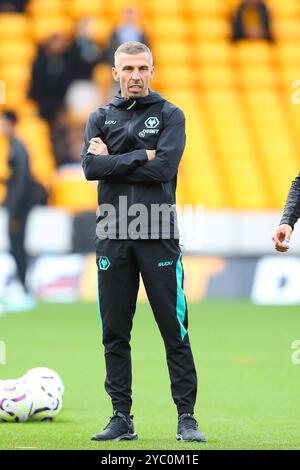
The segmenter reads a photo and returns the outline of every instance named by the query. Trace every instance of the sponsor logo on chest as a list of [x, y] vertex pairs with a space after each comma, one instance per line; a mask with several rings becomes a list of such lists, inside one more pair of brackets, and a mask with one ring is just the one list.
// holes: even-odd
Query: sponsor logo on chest
[[148, 117], [144, 123], [146, 127], [141, 131], [140, 131], [138, 135], [143, 138], [147, 135], [150, 134], [154, 135], [159, 133], [159, 129], [158, 127], [160, 123], [159, 119], [155, 116], [150, 116], [152, 117]]

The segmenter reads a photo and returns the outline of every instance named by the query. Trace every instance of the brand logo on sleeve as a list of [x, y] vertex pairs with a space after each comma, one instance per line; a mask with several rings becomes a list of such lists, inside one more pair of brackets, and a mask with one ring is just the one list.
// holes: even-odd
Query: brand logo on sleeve
[[105, 125], [115, 125], [117, 122], [118, 121], [110, 120], [106, 120], [105, 123]]

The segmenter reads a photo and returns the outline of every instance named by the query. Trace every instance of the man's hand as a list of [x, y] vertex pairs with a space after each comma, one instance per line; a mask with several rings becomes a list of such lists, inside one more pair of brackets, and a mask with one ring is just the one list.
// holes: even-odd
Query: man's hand
[[103, 141], [98, 137], [97, 138], [93, 138], [90, 140], [90, 144], [87, 152], [92, 154], [95, 155], [109, 155], [107, 148], [107, 147]]
[[149, 162], [150, 160], [154, 160], [156, 156], [156, 150], [146, 150]]
[[275, 249], [280, 252], [286, 252], [290, 249], [288, 244], [289, 243], [292, 232], [292, 228], [290, 225], [286, 224], [281, 224], [275, 231], [272, 237], [272, 239], [275, 245]]

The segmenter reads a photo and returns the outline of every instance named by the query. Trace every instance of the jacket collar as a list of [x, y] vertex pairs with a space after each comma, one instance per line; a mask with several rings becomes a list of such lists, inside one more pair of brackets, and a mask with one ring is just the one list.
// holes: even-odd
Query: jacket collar
[[158, 93], [153, 91], [154, 90], [149, 89], [149, 93], [147, 96], [139, 98], [123, 98], [120, 91], [115, 95], [110, 104], [116, 107], [129, 109], [142, 107], [146, 107], [150, 105], [159, 102], [166, 100]]

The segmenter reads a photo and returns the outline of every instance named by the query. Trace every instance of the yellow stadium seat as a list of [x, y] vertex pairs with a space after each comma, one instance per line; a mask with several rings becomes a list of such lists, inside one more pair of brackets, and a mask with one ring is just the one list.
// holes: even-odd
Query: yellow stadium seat
[[292, 86], [292, 85], [296, 80], [300, 80], [300, 64], [298, 65], [289, 65], [285, 66], [283, 63], [281, 67], [279, 70], [279, 76], [283, 85], [286, 89], [291, 91], [291, 95], [293, 91]]
[[108, 89], [112, 86], [113, 81], [111, 69], [111, 66], [110, 66], [106, 64], [99, 64], [94, 67], [93, 72], [93, 80], [101, 87], [99, 88]]
[[234, 46], [226, 42], [214, 42], [199, 41], [194, 44], [194, 57], [195, 61], [205, 64], [209, 64], [220, 65], [228, 64], [232, 62], [234, 56], [235, 50]]
[[34, 58], [36, 53], [36, 48], [34, 44], [30, 41], [26, 40], [22, 40], [18, 38], [19, 39], [13, 39], [3, 40], [5, 39], [0, 40], [0, 64], [26, 64], [30, 65]]
[[68, 12], [71, 17], [77, 20], [83, 17], [100, 17], [103, 13], [103, 5], [105, 3], [101, 0], [72, 0], [68, 2]]
[[7, 109], [15, 111], [18, 115], [20, 119], [30, 119], [34, 117], [38, 116], [38, 107], [36, 103], [32, 100], [27, 97], [25, 93], [21, 89], [21, 95], [19, 91], [16, 97], [12, 103], [10, 100], [10, 94], [8, 97], [7, 103], [1, 105], [1, 109]]
[[298, 137], [300, 133], [300, 101], [299, 103], [300, 95], [300, 91], [297, 96], [299, 104], [295, 104], [291, 101], [291, 97], [289, 92], [284, 103], [287, 114], [287, 121], [291, 126], [293, 128], [292, 131], [294, 133], [295, 143], [299, 150], [300, 152], [300, 143]]
[[28, 18], [25, 14], [19, 13], [0, 13], [0, 38], [26, 38], [29, 33], [29, 23]]
[[50, 138], [49, 128], [46, 122], [38, 117], [33, 117], [27, 118], [25, 115], [18, 125], [18, 135], [23, 140], [27, 147], [30, 158], [30, 166], [33, 176], [46, 187], [49, 186], [54, 169], [54, 163]]
[[271, 119], [273, 120], [268, 122], [263, 126], [258, 122], [253, 121], [257, 142], [261, 150], [262, 156], [268, 168], [269, 172], [273, 172], [275, 167], [283, 167], [291, 165], [294, 167], [297, 163], [299, 166], [299, 160], [297, 156], [297, 149], [294, 143], [293, 136], [290, 127], [284, 124], [282, 119]]
[[154, 58], [155, 63], [164, 64], [168, 64], [173, 63], [174, 58], [176, 58], [176, 63], [179, 64], [190, 62], [192, 54], [192, 50], [190, 46], [184, 42], [180, 41], [174, 41], [168, 40], [160, 42], [154, 42], [152, 47]]
[[180, 17], [170, 17], [172, 18], [164, 17], [156, 17], [151, 23], [151, 28], [150, 30], [155, 42], [158, 42], [164, 39], [170, 40], [175, 39], [176, 41], [180, 40], [184, 41], [186, 36], [188, 32], [188, 28], [185, 21]]
[[278, 125], [282, 122], [284, 118], [284, 114], [283, 114], [281, 109], [274, 107], [267, 111], [262, 108], [254, 108], [250, 109], [248, 115], [251, 120], [256, 127], [263, 129], [264, 133], [268, 135], [269, 139]]
[[236, 81], [236, 74], [233, 68], [226, 65], [214, 66], [208, 65], [210, 66], [204, 66], [199, 69], [199, 73], [195, 75], [195, 80], [198, 86], [203, 86], [210, 89], [217, 88], [229, 87], [234, 88]]
[[73, 33], [74, 29], [74, 24], [69, 17], [61, 16], [53, 16], [49, 17], [45, 16], [35, 17], [31, 20], [31, 33], [35, 41], [39, 43], [43, 42], [50, 36], [56, 33], [63, 34], [69, 36]]
[[109, 20], [105, 17], [93, 17], [91, 20], [91, 32], [92, 36], [95, 41], [104, 45], [107, 43], [111, 34], [112, 29], [112, 24], [110, 20]]
[[273, 24], [273, 28], [275, 36], [280, 41], [291, 40], [291, 39], [299, 41], [300, 39], [300, 17], [293, 17], [288, 19], [282, 18], [274, 18]]
[[206, 1], [192, 0], [187, 1], [189, 2], [185, 2], [185, 6], [190, 10], [193, 15], [206, 16], [221, 16], [225, 17], [228, 13], [229, 9], [228, 6], [228, 2], [221, 0], [212, 0]]
[[87, 181], [83, 177], [82, 169], [80, 165], [72, 165], [63, 167], [57, 170], [53, 178], [50, 194], [50, 205], [61, 207], [73, 213], [78, 213], [90, 210], [94, 211], [97, 207], [96, 188], [96, 183]]
[[249, 68], [245, 67], [242, 67], [239, 73], [239, 77], [242, 85], [248, 88], [271, 88], [276, 86], [277, 82], [277, 76], [276, 72], [273, 68], [265, 66], [258, 67], [253, 67]]
[[27, 97], [22, 101], [21, 106], [20, 105], [17, 109], [18, 114], [21, 120], [24, 119], [31, 119], [34, 117], [38, 116], [38, 106], [36, 102], [32, 99], [31, 99]]
[[225, 111], [236, 112], [239, 108], [240, 103], [238, 95], [234, 89], [222, 90], [221, 88], [217, 89], [213, 89], [208, 87], [208, 88], [204, 90], [203, 97], [203, 103], [211, 112], [218, 113], [219, 116], [226, 116]]
[[269, 0], [269, 2], [271, 10], [273, 16], [277, 16], [281, 18], [284, 17], [289, 17], [291, 18], [296, 16], [300, 14], [300, 6], [298, 0], [288, 0], [284, 1], [280, 0]]
[[179, 87], [169, 88], [167, 85], [163, 92], [164, 97], [178, 106], [187, 114], [193, 115], [195, 108], [195, 102], [197, 102], [198, 94], [194, 91], [194, 87], [189, 88], [185, 87], [177, 88]]
[[19, 107], [22, 106], [23, 101], [25, 100], [27, 96], [27, 92], [25, 86], [24, 87], [20, 86], [17, 87], [13, 86], [8, 86], [6, 90], [6, 102], [5, 104], [6, 108], [11, 109], [15, 109], [13, 110], [18, 111]]
[[264, 65], [272, 61], [273, 57], [273, 47], [264, 41], [240, 41], [236, 46], [236, 55], [239, 62], [247, 66], [256, 65], [254, 66], [260, 65]]
[[153, 0], [150, 2], [143, 2], [143, 8], [148, 15], [155, 17], [170, 16], [168, 17], [175, 16], [180, 17], [182, 10], [182, 0], [163, 0], [165, 1], [157, 0]]
[[258, 109], [262, 108], [266, 111], [271, 108], [278, 107], [280, 103], [278, 95], [275, 90], [247, 90], [244, 96], [245, 101], [249, 107]]
[[24, 93], [27, 91], [31, 78], [31, 68], [21, 63], [19, 64], [9, 64], [1, 66], [1, 78], [6, 84], [6, 89], [8, 94], [12, 91], [10, 90], [16, 91], [21, 89]]
[[193, 24], [193, 32], [196, 38], [204, 40], [215, 39], [224, 40], [228, 40], [231, 36], [231, 26], [229, 22], [226, 18], [214, 18], [200, 17], [195, 20]]
[[175, 64], [167, 67], [160, 66], [155, 73], [156, 79], [160, 82], [158, 83], [163, 83], [167, 84], [167, 89], [172, 89], [176, 88], [179, 89], [185, 89], [191, 87], [193, 83], [193, 71], [188, 67], [179, 67]]
[[[237, 209], [261, 209], [267, 206], [267, 195], [266, 190], [263, 184], [263, 180], [260, 176], [259, 169], [255, 167], [255, 162], [252, 156], [246, 160], [243, 153], [243, 147], [241, 147], [239, 152], [235, 151], [235, 148], [228, 149], [227, 154], [225, 149], [221, 147], [220, 157], [223, 161], [223, 174], [226, 179], [227, 185], [232, 198], [231, 204]], [[231, 164], [234, 160], [235, 165]]]
[[285, 42], [281, 43], [281, 41], [276, 47], [276, 57], [280, 64], [291, 67], [296, 66], [300, 66], [300, 43], [298, 42]]
[[[194, 107], [189, 109], [183, 103], [182, 108], [186, 115], [186, 127], [187, 141], [182, 163], [182, 174], [186, 183], [185, 190], [185, 199], [188, 203], [195, 204], [203, 204], [207, 207], [214, 208], [220, 207], [226, 203], [226, 197], [219, 179], [220, 175], [217, 170], [214, 148], [210, 143], [210, 139], [208, 129], [203, 114], [199, 108]], [[201, 179], [198, 178], [201, 174]]]
[[67, 1], [63, 0], [30, 0], [30, 1], [27, 7], [27, 11], [32, 15], [37, 15], [37, 16], [41, 15], [45, 16], [60, 15], [64, 15], [66, 12]]
[[0, 181], [3, 180], [7, 180], [10, 174], [10, 170], [8, 164], [8, 158], [9, 144], [7, 138], [0, 131]]

